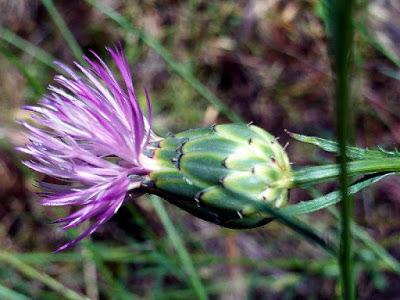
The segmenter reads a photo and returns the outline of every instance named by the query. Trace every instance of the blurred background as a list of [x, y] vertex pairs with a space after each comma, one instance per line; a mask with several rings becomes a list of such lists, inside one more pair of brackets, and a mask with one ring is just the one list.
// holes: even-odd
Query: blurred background
[[[209, 1], [140, 1], [106, 0], [100, 1], [0, 0], [0, 299], [167, 299], [196, 299], [204, 292], [212, 299], [334, 299], [338, 297], [338, 267], [334, 259], [276, 222], [255, 230], [237, 231], [224, 229], [197, 219], [167, 203], [165, 208], [171, 218], [162, 222], [153, 203], [144, 196], [126, 203], [112, 219], [91, 237], [73, 249], [57, 254], [51, 252], [78, 233], [73, 231], [65, 233], [49, 222], [69, 212], [63, 208], [45, 208], [39, 205], [34, 182], [43, 176], [32, 173], [19, 162], [23, 157], [13, 147], [25, 142], [16, 121], [30, 116], [19, 107], [37, 102], [55, 74], [54, 59], [70, 64], [93, 49], [108, 61], [105, 48], [122, 42], [138, 88], [146, 86], [150, 92], [154, 108], [154, 130], [161, 135], [192, 128], [241, 119], [252, 122], [279, 137], [282, 144], [289, 142], [288, 151], [294, 167], [332, 162], [335, 158], [307, 145], [291, 140], [283, 130], [335, 139], [335, 129], [329, 49], [325, 29], [326, 11], [320, 0]], [[378, 145], [391, 150], [400, 144], [400, 2], [396, 0], [359, 1], [357, 5], [353, 83], [355, 142], [358, 146], [373, 148]], [[354, 230], [357, 254], [365, 259], [356, 265], [358, 299], [400, 299], [400, 182], [399, 178], [388, 178], [355, 196], [355, 219], [358, 225]], [[335, 208], [300, 217], [329, 240], [336, 240], [338, 221]], [[290, 202], [295, 203], [335, 189], [335, 185], [322, 185], [319, 191], [292, 191]]]

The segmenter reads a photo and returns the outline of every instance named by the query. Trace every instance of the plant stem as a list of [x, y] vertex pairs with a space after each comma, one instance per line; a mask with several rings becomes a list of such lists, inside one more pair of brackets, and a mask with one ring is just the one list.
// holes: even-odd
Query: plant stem
[[164, 206], [160, 199], [156, 196], [152, 195], [150, 198], [152, 203], [166, 230], [170, 240], [173, 245], [182, 264], [183, 269], [186, 273], [196, 295], [196, 299], [203, 300], [207, 300], [208, 296], [205, 289], [203, 284], [200, 279], [195, 268], [194, 267], [193, 262], [185, 246], [183, 241], [177, 231], [168, 215]]
[[57, 281], [52, 277], [34, 268], [18, 259], [14, 254], [4, 251], [0, 251], [0, 262], [1, 264], [5, 263], [9, 265], [19, 271], [26, 276], [34, 280], [41, 282], [49, 288], [61, 295], [63, 299], [78, 300], [89, 300], [89, 298], [85, 297], [70, 289], [65, 286], [61, 283]]
[[40, 48], [15, 34], [11, 31], [4, 27], [0, 26], [0, 39], [5, 41], [26, 53], [27, 53], [49, 67], [57, 70], [56, 65], [52, 62], [54, 62], [55, 58]]
[[244, 206], [248, 205], [253, 207], [259, 212], [267, 214], [274, 218], [279, 222], [285, 225], [297, 233], [304, 238], [312, 243], [320, 246], [324, 250], [328, 253], [336, 257], [338, 253], [336, 246], [325, 239], [310, 226], [288, 214], [280, 209], [273, 207], [266, 202], [256, 201], [249, 197], [242, 195], [240, 199]]
[[336, 0], [331, 12], [333, 29], [332, 33], [333, 65], [333, 70], [336, 76], [335, 87], [337, 135], [339, 144], [339, 153], [338, 162], [340, 166], [339, 181], [342, 200], [341, 207], [341, 229], [339, 261], [341, 272], [341, 287], [342, 299], [349, 300], [355, 299], [355, 283], [353, 265], [352, 237], [351, 228], [353, 209], [353, 203], [348, 194], [348, 172], [351, 173], [351, 168], [346, 154], [346, 150], [352, 131], [351, 113], [352, 109], [350, 96], [351, 84], [351, 62], [353, 43], [353, 11], [355, 0]]
[[90, 0], [86, 0], [89, 4], [93, 6], [101, 12], [109, 17], [121, 26], [126, 31], [141, 39], [144, 43], [158, 54], [164, 60], [171, 70], [184, 80], [195, 90], [210, 103], [218, 109], [218, 110], [232, 121], [238, 123], [244, 123], [243, 119], [228, 106], [219, 99], [204, 85], [183, 65], [177, 62], [170, 52], [154, 38], [139, 29], [132, 24], [132, 21], [127, 19], [112, 8], [101, 1]]
[[41, 96], [44, 92], [45, 90], [39, 82], [31, 73], [31, 66], [23, 63], [15, 54], [15, 53], [3, 45], [0, 44], [0, 52], [7, 60], [13, 64], [26, 79], [32, 89], [33, 89], [35, 98]]
[[76, 59], [78, 59], [81, 64], [86, 64], [83, 58], [83, 52], [81, 48], [76, 40], [74, 36], [68, 28], [64, 21], [63, 17], [61, 15], [54, 4], [53, 0], [41, 0], [42, 3], [46, 8], [49, 14], [55, 23], [64, 39], [69, 47], [73, 53]]
[[[293, 187], [301, 187], [334, 180], [339, 176], [341, 171], [340, 164], [329, 164], [326, 165], [302, 168], [293, 172]], [[347, 163], [347, 177], [369, 174], [375, 173], [400, 172], [400, 158], [381, 158], [383, 159], [365, 160], [360, 160]]]
[[[306, 214], [310, 213], [326, 208], [330, 206], [338, 203], [342, 200], [341, 198], [340, 191], [334, 191], [321, 196], [310, 200], [304, 201], [295, 204], [279, 209], [288, 215], [293, 215]], [[352, 195], [389, 176], [396, 174], [392, 172], [383, 174], [379, 173], [377, 175], [373, 175], [369, 178], [363, 179], [355, 183], [349, 187], [349, 194]]]

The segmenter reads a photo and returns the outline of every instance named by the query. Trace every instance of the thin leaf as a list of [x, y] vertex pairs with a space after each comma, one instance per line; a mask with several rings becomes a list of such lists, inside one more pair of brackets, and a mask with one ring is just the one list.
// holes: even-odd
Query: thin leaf
[[397, 80], [400, 80], [400, 72], [398, 70], [394, 70], [390, 68], [384, 67], [382, 67], [378, 69], [380, 69], [381, 73], [387, 76]]
[[234, 122], [243, 123], [241, 117], [234, 112], [219, 99], [205, 86], [197, 79], [190, 72], [174, 59], [171, 53], [156, 40], [144, 32], [133, 26], [131, 22], [113, 9], [102, 2], [93, 0], [86, 0], [89, 4], [93, 6], [101, 12], [109, 17], [122, 27], [125, 30], [131, 33], [142, 40], [147, 45], [163, 58], [172, 71], [179, 75], [184, 80], [195, 90], [221, 112]]
[[207, 293], [195, 269], [191, 258], [189, 254], [184, 245], [183, 241], [179, 235], [167, 213], [165, 207], [161, 201], [157, 196], [150, 196], [151, 201], [167, 232], [168, 236], [178, 255], [181, 261], [182, 266], [189, 277], [189, 280], [195, 293], [196, 293], [198, 299], [208, 299]]
[[123, 283], [115, 276], [112, 273], [109, 269], [105, 264], [101, 254], [97, 248], [96, 244], [91, 241], [83, 241], [85, 249], [90, 255], [96, 266], [96, 267], [101, 275], [101, 278], [108, 284], [106, 291], [105, 291], [110, 298], [125, 300], [133, 299], [137, 299], [137, 296], [129, 292]]
[[[353, 160], [376, 159], [385, 158], [400, 157], [400, 154], [397, 150], [393, 151], [388, 151], [381, 148], [374, 150], [363, 148], [348, 146], [346, 152], [349, 159]], [[304, 135], [290, 132], [286, 131], [290, 136], [298, 141], [315, 145], [325, 151], [333, 153], [338, 154], [338, 143], [334, 141], [329, 140], [317, 137]]]
[[[373, 253], [391, 270], [397, 273], [400, 273], [400, 262], [389, 253], [388, 253], [384, 247], [383, 247], [373, 239], [372, 239], [366, 231], [353, 222], [352, 225], [352, 229], [353, 235], [363, 243]], [[338, 212], [334, 209], [330, 210], [330, 211], [336, 218], [340, 218]]]
[[73, 35], [68, 28], [63, 19], [60, 13], [59, 13], [52, 0], [41, 0], [42, 3], [46, 8], [51, 17], [58, 28], [61, 34], [74, 55], [76, 59], [78, 59], [80, 63], [85, 64], [84, 60], [83, 59], [83, 52], [81, 48]]
[[[317, 211], [323, 209], [327, 207], [335, 204], [341, 201], [340, 191], [334, 191], [312, 200], [306, 201], [291, 205], [281, 209], [285, 213], [289, 215], [294, 215], [305, 214]], [[395, 174], [396, 173], [386, 173], [388, 174], [379, 175], [359, 182], [349, 187], [349, 193], [350, 195], [354, 194], [367, 187], [383, 179], [388, 176]]]
[[252, 199], [243, 195], [237, 194], [237, 197], [240, 197], [240, 201], [242, 201], [244, 207], [247, 204], [254, 207], [257, 212], [265, 213], [276, 219], [279, 222], [287, 226], [291, 229], [299, 234], [305, 239], [312, 243], [320, 246], [324, 250], [328, 253], [335, 256], [337, 255], [337, 250], [336, 246], [329, 243], [324, 239], [309, 226], [303, 222], [293, 217], [281, 209], [274, 208], [266, 202], [255, 201]]
[[13, 290], [6, 287], [0, 284], [0, 297], [1, 299], [14, 300], [29, 300], [30, 298]]
[[5, 28], [0, 26], [0, 39], [4, 40], [10, 44], [29, 54], [51, 68], [57, 70], [56, 66], [52, 63], [56, 59], [45, 51], [39, 48], [28, 41], [18, 36], [9, 30]]
[[38, 281], [42, 283], [66, 299], [75, 300], [87, 300], [89, 299], [68, 288], [50, 276], [38, 270], [23, 262], [10, 253], [4, 251], [0, 251], [0, 262], [5, 263], [14, 268], [26, 276], [33, 280]]
[[324, 24], [325, 30], [325, 32], [328, 38], [332, 37], [334, 22], [333, 18], [331, 18], [331, 13], [334, 8], [334, 0], [321, 0], [316, 3], [316, 13], [322, 20]]
[[25, 78], [34, 92], [37, 97], [41, 96], [44, 92], [45, 91], [40, 82], [38, 82], [36, 78], [32, 76], [27, 64], [25, 64], [18, 58], [9, 50], [5, 47], [1, 45], [0, 46], [0, 52], [8, 61], [12, 63]]
[[400, 59], [395, 52], [392, 51], [383, 44], [379, 39], [375, 37], [375, 35], [368, 31], [366, 24], [364, 23], [359, 22], [355, 22], [355, 26], [356, 30], [360, 33], [361, 37], [382, 54], [394, 64], [398, 67], [400, 67]]

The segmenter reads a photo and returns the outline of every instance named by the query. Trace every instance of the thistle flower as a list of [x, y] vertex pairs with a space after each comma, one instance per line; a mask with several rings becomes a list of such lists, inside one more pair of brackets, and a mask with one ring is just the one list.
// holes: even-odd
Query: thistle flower
[[39, 184], [43, 191], [42, 204], [49, 206], [78, 206], [77, 210], [69, 215], [56, 221], [66, 230], [88, 221], [93, 222], [78, 238], [60, 247], [60, 251], [72, 246], [92, 233], [115, 214], [127, 198], [127, 194], [153, 193], [159, 195], [172, 203], [201, 218], [227, 227], [240, 228], [255, 227], [268, 222], [268, 216], [260, 214], [250, 206], [242, 206], [240, 195], [252, 197], [256, 201], [267, 201], [276, 207], [285, 205], [292, 180], [291, 170], [285, 151], [270, 134], [253, 125], [228, 124], [186, 131], [164, 139], [156, 136], [152, 131], [150, 98], [145, 90], [148, 118], [144, 117], [133, 87], [132, 78], [123, 50], [107, 48], [121, 76], [121, 83], [101, 58], [94, 53], [94, 59], [85, 58], [89, 68], [76, 64], [76, 71], [62, 64], [58, 64], [67, 76], [57, 75], [54, 80], [61, 87], [49, 86], [50, 93], [41, 99], [38, 106], [24, 107], [32, 112], [33, 123], [21, 122], [27, 129], [28, 144], [18, 149], [31, 156], [24, 164], [34, 170], [56, 178], [65, 184], [43, 182]]
[[127, 192], [140, 186], [142, 176], [148, 174], [155, 166], [152, 160], [144, 155], [147, 145], [155, 139], [151, 126], [151, 110], [150, 99], [145, 92], [149, 118], [145, 118], [139, 105], [132, 82], [132, 77], [124, 53], [120, 50], [108, 49], [124, 82], [120, 84], [107, 65], [95, 54], [96, 59], [85, 58], [91, 69], [75, 64], [80, 74], [62, 64], [58, 64], [68, 76], [58, 75], [54, 79], [61, 87], [49, 86], [50, 94], [41, 99], [38, 106], [28, 106], [24, 108], [33, 112], [32, 118], [37, 125], [21, 122], [28, 130], [29, 143], [18, 149], [30, 155], [34, 159], [23, 163], [34, 170], [65, 181], [67, 185], [39, 183], [44, 190], [42, 204], [50, 206], [80, 206], [79, 210], [66, 217], [55, 221], [63, 224], [63, 229], [67, 229], [93, 219], [94, 223], [75, 240], [59, 248], [59, 251], [71, 246], [92, 233], [102, 224], [114, 215], [125, 200]]

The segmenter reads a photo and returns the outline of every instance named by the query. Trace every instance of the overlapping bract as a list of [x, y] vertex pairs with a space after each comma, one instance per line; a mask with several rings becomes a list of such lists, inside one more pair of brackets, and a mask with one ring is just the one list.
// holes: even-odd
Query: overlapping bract
[[[149, 175], [149, 180], [143, 183], [147, 188], [149, 192], [156, 194], [196, 216], [221, 226], [238, 229], [253, 228], [263, 225], [270, 221], [271, 217], [257, 210], [257, 202], [264, 202], [276, 208], [286, 205], [288, 198], [288, 191], [292, 184], [293, 178], [290, 162], [285, 150], [272, 135], [255, 125], [237, 124], [222, 124], [205, 128], [201, 128], [184, 131], [172, 136], [167, 137], [158, 143], [158, 148], [154, 150], [153, 157], [163, 168], [152, 171]], [[242, 199], [251, 199], [250, 202]]]

